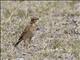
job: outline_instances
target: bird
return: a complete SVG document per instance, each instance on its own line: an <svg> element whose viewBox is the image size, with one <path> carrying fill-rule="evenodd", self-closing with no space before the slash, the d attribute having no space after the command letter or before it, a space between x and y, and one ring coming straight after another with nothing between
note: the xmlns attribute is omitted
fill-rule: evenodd
<svg viewBox="0 0 80 60"><path fill-rule="evenodd" d="M37 28L36 22L38 22L36 21L40 19L36 17L32 17L30 22L29 25L27 25L20 36L18 40L14 46L16 47L21 41L25 41L23 42L27 45L30 44L32 38L34 34L34 31L39 30L39 28ZM27 44L26 42L27 39Z"/></svg>

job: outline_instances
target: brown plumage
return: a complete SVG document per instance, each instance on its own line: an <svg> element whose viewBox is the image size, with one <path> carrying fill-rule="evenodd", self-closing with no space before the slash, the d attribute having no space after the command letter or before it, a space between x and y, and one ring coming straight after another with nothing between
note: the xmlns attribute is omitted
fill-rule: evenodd
<svg viewBox="0 0 80 60"><path fill-rule="evenodd" d="M26 27L20 37L18 41L15 45L15 47L23 40L25 44L26 41L24 40L27 40L27 46L29 42L30 43L31 40L33 36L33 32L37 30L37 27L35 23L37 22L38 18L36 17L32 17L34 18L31 18L30 24L26 26Z"/></svg>

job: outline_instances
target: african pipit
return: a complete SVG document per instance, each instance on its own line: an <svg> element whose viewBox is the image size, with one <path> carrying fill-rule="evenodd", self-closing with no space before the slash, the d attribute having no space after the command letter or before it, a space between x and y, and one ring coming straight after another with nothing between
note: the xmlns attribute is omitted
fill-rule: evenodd
<svg viewBox="0 0 80 60"><path fill-rule="evenodd" d="M31 18L31 20L29 24L29 26L28 24L22 33L18 41L15 45L15 48L21 41L25 41L23 42L28 45L30 43L33 36L33 32L37 30L38 29L36 25L36 23L39 18L35 17ZM27 43L25 43L26 41L27 39Z"/></svg>

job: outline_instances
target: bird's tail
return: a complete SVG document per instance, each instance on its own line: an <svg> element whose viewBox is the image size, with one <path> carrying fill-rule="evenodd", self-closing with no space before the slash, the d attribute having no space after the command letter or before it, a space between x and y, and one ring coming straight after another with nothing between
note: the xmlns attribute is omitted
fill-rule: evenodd
<svg viewBox="0 0 80 60"><path fill-rule="evenodd" d="M22 40L19 40L14 46L16 47Z"/></svg>

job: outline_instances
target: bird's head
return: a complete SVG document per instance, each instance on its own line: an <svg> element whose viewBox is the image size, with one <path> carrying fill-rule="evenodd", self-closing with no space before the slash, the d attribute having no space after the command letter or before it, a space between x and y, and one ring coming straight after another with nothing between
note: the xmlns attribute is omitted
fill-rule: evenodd
<svg viewBox="0 0 80 60"><path fill-rule="evenodd" d="M32 17L31 20L31 24L33 24L37 22L38 19L39 21L39 18L37 17Z"/></svg>

